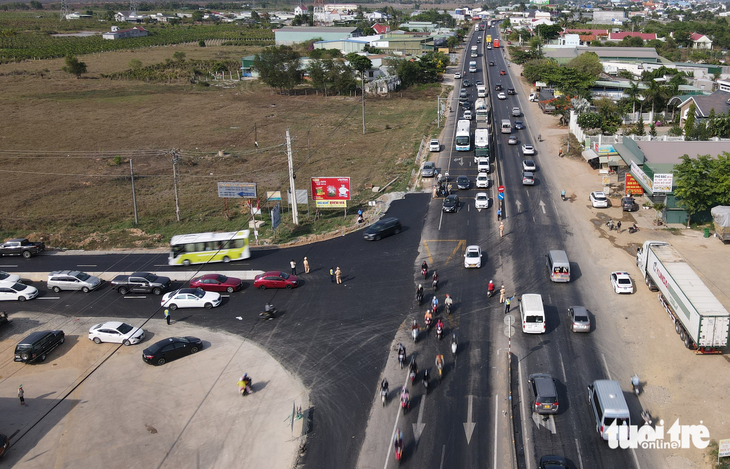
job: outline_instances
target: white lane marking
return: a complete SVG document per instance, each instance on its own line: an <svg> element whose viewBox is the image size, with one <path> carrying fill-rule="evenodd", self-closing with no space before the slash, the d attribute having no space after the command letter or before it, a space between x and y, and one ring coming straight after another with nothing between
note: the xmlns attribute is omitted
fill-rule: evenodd
<svg viewBox="0 0 730 469"><path fill-rule="evenodd" d="M605 354L602 353L601 355L607 377L609 378L607 379L611 379L611 375L606 361Z"/></svg>
<svg viewBox="0 0 730 469"><path fill-rule="evenodd" d="M124 299L144 299L147 297L145 296L123 296Z"/></svg>
<svg viewBox="0 0 730 469"><path fill-rule="evenodd" d="M77 267L95 267L98 265L94 264L77 264Z"/></svg>
<svg viewBox="0 0 730 469"><path fill-rule="evenodd" d="M584 469L582 458L579 445L578 439L575 439L576 446L578 455L578 458L580 469Z"/></svg>
<svg viewBox="0 0 730 469"><path fill-rule="evenodd" d="M469 445L476 423L472 422L473 405L473 401L474 395L468 395L468 409L467 422L463 423L467 441L467 445Z"/></svg>
<svg viewBox="0 0 730 469"><path fill-rule="evenodd" d="M42 300L56 300L61 298L57 296L58 297L38 297L35 299Z"/></svg>
<svg viewBox="0 0 730 469"><path fill-rule="evenodd" d="M523 407L522 418L523 442L525 449L525 458L527 469L531 469L531 459L533 452L531 445L531 441L527 431L529 427L528 425L527 416L530 409L526 407L528 402L524 399L523 390L521 384L521 362L518 360L518 369L517 371L519 396Z"/></svg>
<svg viewBox="0 0 730 469"><path fill-rule="evenodd" d="M631 453L634 459L637 469L641 469L635 449L631 448Z"/></svg>
<svg viewBox="0 0 730 469"><path fill-rule="evenodd" d="M387 446L385 461L384 465L384 469L387 469L390 453L391 448L390 445L394 441L396 432L398 428L398 424L401 413L401 407L399 404L397 407L397 414L392 433L389 442ZM408 374L406 374L405 382L401 389L406 388L409 378Z"/></svg>
<svg viewBox="0 0 730 469"><path fill-rule="evenodd" d="M495 394L495 410L494 414L495 416L494 439L494 469L498 469L498 455L497 451L498 445L498 418L499 414L498 410L499 406L499 396Z"/></svg>
<svg viewBox="0 0 730 469"><path fill-rule="evenodd" d="M559 357L559 359L561 366L563 377L563 381L567 386L567 377L564 364L564 359L563 361L562 355L558 349Z"/></svg>
<svg viewBox="0 0 730 469"><path fill-rule="evenodd" d="M18 265L13 265L9 264L5 265L6 264L0 264L0 267L6 268L9 267L18 267Z"/></svg>
<svg viewBox="0 0 730 469"><path fill-rule="evenodd" d="M440 465L440 469L443 469L444 465L445 451L445 445L443 445L442 448L442 452Z"/></svg>

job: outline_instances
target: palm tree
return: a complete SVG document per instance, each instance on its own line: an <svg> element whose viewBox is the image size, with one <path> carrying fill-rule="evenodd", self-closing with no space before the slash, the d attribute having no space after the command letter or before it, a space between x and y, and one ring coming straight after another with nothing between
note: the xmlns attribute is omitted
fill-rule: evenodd
<svg viewBox="0 0 730 469"><path fill-rule="evenodd" d="M632 80L630 83L630 87L624 93L628 95L629 99L632 103L632 116L635 120L635 105L642 90L641 89L638 82Z"/></svg>
<svg viewBox="0 0 730 469"><path fill-rule="evenodd" d="M655 109L656 103L662 104L666 104L666 88L654 79L651 79L648 84L648 89L644 90L644 94L647 100L648 100L652 103L651 121L654 122Z"/></svg>

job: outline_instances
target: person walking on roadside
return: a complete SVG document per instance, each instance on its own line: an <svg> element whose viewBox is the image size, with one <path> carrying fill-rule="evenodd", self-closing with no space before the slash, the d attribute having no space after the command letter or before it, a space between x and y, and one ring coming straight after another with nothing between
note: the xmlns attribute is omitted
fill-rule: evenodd
<svg viewBox="0 0 730 469"><path fill-rule="evenodd" d="M164 311L164 316L168 326L169 324L170 326L170 321L171 321L170 317L170 313L169 308L166 308Z"/></svg>
<svg viewBox="0 0 730 469"><path fill-rule="evenodd" d="M329 273L331 278L331 282L334 283L335 283L334 274L334 269L332 268L330 268Z"/></svg>
<svg viewBox="0 0 730 469"><path fill-rule="evenodd" d="M513 296L505 299L505 314L507 314L510 312L510 308L512 299L514 299L514 294Z"/></svg>
<svg viewBox="0 0 730 469"><path fill-rule="evenodd" d="M310 273L310 268L309 263L307 257L304 257L303 262L304 269L304 273L306 274Z"/></svg>
<svg viewBox="0 0 730 469"><path fill-rule="evenodd" d="M336 282L337 284L341 284L342 282L342 272L339 266L338 266L335 271Z"/></svg>
<svg viewBox="0 0 730 469"><path fill-rule="evenodd" d="M499 302L502 303L506 302L505 301L505 296L506 292L505 287L506 286L502 285L500 291L500 298Z"/></svg>
<svg viewBox="0 0 730 469"><path fill-rule="evenodd" d="M19 384L18 392L17 394L20 401L20 405L25 405L24 394L24 392L22 384L20 386Z"/></svg>
<svg viewBox="0 0 730 469"><path fill-rule="evenodd" d="M291 271L291 275L296 275L296 261L292 259L290 262Z"/></svg>
<svg viewBox="0 0 730 469"><path fill-rule="evenodd" d="M500 222L499 229L500 237L503 237L504 229L504 222Z"/></svg>
<svg viewBox="0 0 730 469"><path fill-rule="evenodd" d="M616 230L619 234L621 231L621 222L620 219L617 223L616 228Z"/></svg>

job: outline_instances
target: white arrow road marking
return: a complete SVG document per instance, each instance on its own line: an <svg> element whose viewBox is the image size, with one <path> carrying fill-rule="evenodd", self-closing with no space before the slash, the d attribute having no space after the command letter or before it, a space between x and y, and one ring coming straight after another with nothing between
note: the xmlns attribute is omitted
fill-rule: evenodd
<svg viewBox="0 0 730 469"><path fill-rule="evenodd" d="M413 424L412 423L414 436L416 441L416 445L417 445L421 435L425 426L425 423L422 423L425 406L426 394L424 394L420 403L417 423Z"/></svg>
<svg viewBox="0 0 730 469"><path fill-rule="evenodd" d="M518 213L521 212L521 204L519 200L516 200L515 202L517 206L517 209Z"/></svg>
<svg viewBox="0 0 730 469"><path fill-rule="evenodd" d="M469 444L476 424L472 422L473 400L474 395L468 395L468 409L467 422L463 423L467 440L467 444Z"/></svg>
<svg viewBox="0 0 730 469"><path fill-rule="evenodd" d="M545 203L541 200L539 203L539 205L544 215L545 213L546 215L545 207Z"/></svg>
<svg viewBox="0 0 730 469"><path fill-rule="evenodd" d="M550 430L552 434L556 434L556 429L554 420L553 415L544 416L534 412L532 414L532 418L534 422L538 427L543 426L549 430Z"/></svg>

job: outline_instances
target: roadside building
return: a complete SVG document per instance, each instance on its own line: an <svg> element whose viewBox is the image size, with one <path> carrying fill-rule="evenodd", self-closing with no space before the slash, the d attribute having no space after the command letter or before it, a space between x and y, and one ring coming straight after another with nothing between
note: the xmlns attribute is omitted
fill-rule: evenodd
<svg viewBox="0 0 730 469"><path fill-rule="evenodd" d="M111 32L107 32L102 35L103 39L110 40L126 39L131 38L143 37L148 35L148 31L140 26L136 26L130 29L120 30L116 26L112 26Z"/></svg>
<svg viewBox="0 0 730 469"><path fill-rule="evenodd" d="M275 36L275 43L277 46L282 45L291 45L301 43L318 38L322 40L337 40L346 39L352 37L356 34L357 28L353 27L317 27L295 26L288 26L274 30Z"/></svg>

